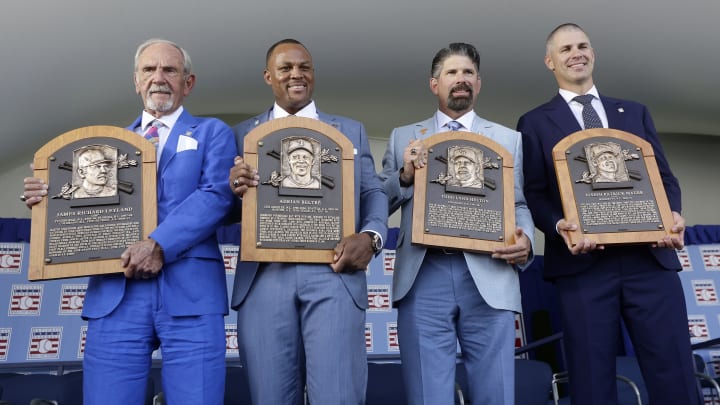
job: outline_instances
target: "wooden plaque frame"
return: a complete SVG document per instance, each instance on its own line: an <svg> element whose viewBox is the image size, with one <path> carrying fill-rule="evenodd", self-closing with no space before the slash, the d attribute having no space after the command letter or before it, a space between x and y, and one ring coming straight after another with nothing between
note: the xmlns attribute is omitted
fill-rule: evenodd
<svg viewBox="0 0 720 405"><path fill-rule="evenodd" d="M678 236L670 231L674 223L665 191L651 144L639 137L625 131L603 128L597 128L575 132L562 140L553 148L552 153L565 217L567 221L578 224L578 230L570 233L570 242L572 246L586 238L600 244L649 244L654 243L669 235ZM631 174L628 181L623 183L631 187L645 188L638 191L627 192L628 188L607 188L603 190L592 190L589 171L578 174L580 169L577 165L589 170L588 162L581 163L585 156L578 158L577 150L593 143L597 144L603 141L634 146L623 150L624 162ZM636 203L644 204L652 200L656 204L658 220L639 224L607 224L619 229L611 231L598 231L601 227L592 228L595 224L588 225L586 221L581 221L582 214L577 201L584 196L594 202L589 203L600 205L599 201L625 201L618 203L625 205ZM650 195L650 200L643 200L647 191ZM643 197L633 198L635 194ZM632 172L636 173L633 180Z"/></svg>
<svg viewBox="0 0 720 405"><path fill-rule="evenodd" d="M81 210L105 209L121 206L128 193L119 190L124 188L131 193L141 193L141 196L134 198L141 200L140 215L140 233L144 239L156 228L157 220L156 176L157 171L155 147L141 136L129 130L112 126L89 126L69 131L56 137L39 149L33 157L34 177L42 179L49 186L48 196L32 208L30 258L28 277L30 281L88 276L93 275L123 272L119 256L105 257L102 251L94 252L98 259L53 263L53 258L48 255L47 237L52 230L49 224L52 219L48 217L48 212L60 204L70 204L65 200L72 200L70 183L62 184L67 179L51 178L51 173L59 167L68 171L66 175L72 178L75 167L71 169L58 160L55 155L66 148L90 146L106 146L108 142L116 143L130 150L117 150L119 157L124 159L123 166L117 162L116 167L127 167L122 170L140 170L133 176L140 179L141 185L132 184L129 188L118 185L117 196L117 203L102 201L102 205L93 205L90 198L83 206L63 208L68 215L82 216ZM65 193L66 198L51 198ZM72 229L64 231L72 233Z"/></svg>
<svg viewBox="0 0 720 405"><path fill-rule="evenodd" d="M332 263L334 254L334 246L341 238L355 233L354 172L354 147L350 140L337 129L321 121L308 118L291 116L284 118L271 120L256 127L244 137L244 159L247 164L258 169L260 184L256 187L250 187L242 199L242 211L240 260L245 261L309 263ZM259 240L258 221L264 208L258 205L259 192L279 195L279 187L269 183L273 177L278 181L280 154L284 145L272 139L288 135L292 137L297 133L323 138L327 142L335 144L331 148L323 142L321 146L323 154L334 155L339 153L339 161L330 164L339 165L339 175L332 181L341 183L339 187L327 187L324 182L315 193L323 193L322 200L318 200L318 196L312 197L314 202L325 200L331 193L333 199L339 201L340 216L339 239L331 241L333 246L321 246L317 244L303 247L277 246L263 246L263 242ZM303 200L304 196L300 194L287 200ZM274 162L265 156L273 156Z"/></svg>
<svg viewBox="0 0 720 405"><path fill-rule="evenodd" d="M434 247L489 253L498 248L514 244L515 212L513 157L502 145L480 134L462 131L450 131L435 134L422 141L429 153L427 165L415 171L413 220L412 225L412 243ZM436 182L435 173L447 166L447 149L441 151L442 146L455 144L482 149L489 153L489 163L494 163L498 170L493 170L492 175L498 174L501 179L495 182L495 190L487 190L487 194L500 193L493 198L499 199L500 210L495 209L495 214L499 211L501 228L499 232L490 233L495 237L485 239L466 235L451 235L463 232L456 230L445 232L433 232L428 225L428 191L445 196L452 194L445 191ZM479 200L471 204L471 209L487 210L485 198L468 197L467 200ZM485 176L485 184L490 176Z"/></svg>

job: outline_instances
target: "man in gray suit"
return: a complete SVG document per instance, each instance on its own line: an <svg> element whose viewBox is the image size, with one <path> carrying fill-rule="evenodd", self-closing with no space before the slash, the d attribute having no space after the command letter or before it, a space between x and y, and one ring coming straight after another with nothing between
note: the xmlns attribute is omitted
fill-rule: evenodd
<svg viewBox="0 0 720 405"><path fill-rule="evenodd" d="M271 46L266 57L265 81L273 90L275 104L267 111L234 127L242 155L244 136L259 124L291 114L319 120L336 128L352 142L355 150L354 164L355 234L343 238L335 247L335 261L331 264L309 264L238 262L231 304L238 312L238 340L240 357L247 370L253 405L302 405L306 386L309 403L315 405L364 404L367 380L367 359L365 345L365 310L368 305L365 269L374 254L379 254L387 228L387 198L375 171L368 139L362 124L348 118L327 114L317 110L313 100L314 72L312 57L303 44L293 39L284 39ZM256 170L238 157L228 179L235 195L242 197L248 187L256 187L260 178Z"/></svg>
<svg viewBox="0 0 720 405"><path fill-rule="evenodd" d="M469 381L472 404L514 404L514 312L521 312L521 305L518 273L531 262L534 226L522 192L522 147L520 133L477 116L472 109L480 89L479 54L471 44L454 43L436 53L431 66L430 90L438 97L438 112L427 120L393 130L383 160L383 179L391 213L402 208L393 282L393 301L398 310L398 333L405 385L411 404L453 404L457 343L459 342ZM494 251L491 255L411 245L411 235L415 170L427 165L427 152L420 141L436 133L448 131L453 128L478 133L499 143L514 155L515 216L518 225L515 231L515 244Z"/></svg>

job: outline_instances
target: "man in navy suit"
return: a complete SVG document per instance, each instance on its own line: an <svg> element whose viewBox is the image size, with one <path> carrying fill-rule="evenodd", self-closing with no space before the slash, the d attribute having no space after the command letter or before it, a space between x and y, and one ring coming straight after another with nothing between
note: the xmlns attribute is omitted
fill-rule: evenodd
<svg viewBox="0 0 720 405"><path fill-rule="evenodd" d="M134 88L143 101L144 111L129 128L141 137L154 121L159 128L157 195L158 226L147 239L132 244L120 256L125 273L90 277L82 315L89 322L83 362L85 404L143 404L153 351L160 346L163 360L163 390L169 404L222 404L224 396L225 364L225 342L224 315L228 314L225 270L215 233L232 209L234 198L227 186L227 174L237 153L232 130L218 119L193 117L181 106L195 84L190 57L184 49L169 41L154 39L141 44L135 54ZM25 185L26 204L31 207L47 195L47 185L37 178L26 178Z"/></svg>
<svg viewBox="0 0 720 405"><path fill-rule="evenodd" d="M473 45L462 43L454 43L436 53L431 65L430 89L438 100L438 111L429 119L393 130L384 156L382 176L391 212L401 208L401 223L393 281L393 301L398 310L398 333L403 373L407 395L411 404L453 404L458 341L469 379L470 395L473 404L514 405L514 345L515 339L514 312L522 311L518 273L532 261L534 226L522 192L522 147L519 133L496 123L483 119L473 111L480 88L479 54ZM436 133L452 130L453 123L462 126L456 128L492 139L510 152L514 158L515 243L489 254L430 248L411 244L415 168L424 167L427 162L427 152L421 141ZM458 153L468 162L477 157L465 150L466 154Z"/></svg>
<svg viewBox="0 0 720 405"><path fill-rule="evenodd" d="M555 282L560 299L571 398L574 404L616 404L615 358L618 354L621 319L625 323L636 354L653 404L698 404L699 398L694 378L685 302L682 287L677 273L681 268L674 249L683 248L684 220L680 214L681 200L679 183L672 173L659 142L653 122L646 107L634 102L599 95L592 78L595 56L587 34L576 24L563 24L552 31L547 40L545 64L553 72L560 89L558 94L548 102L523 115L518 122L518 130L523 134L525 194L536 225L545 235L545 277ZM679 237L665 237L652 246L600 246L587 239L568 249L568 234L576 230L578 225L565 221L551 153L553 147L565 136L584 129L581 103L572 99L587 94L592 95L592 106L596 111L603 127L627 131L644 139L652 145L674 220L673 232L679 233Z"/></svg>
<svg viewBox="0 0 720 405"><path fill-rule="evenodd" d="M259 124L291 114L320 120L335 127L351 141L355 149L354 169L356 233L341 240L335 248L335 261L331 264L306 264L238 262L231 304L238 312L238 340L240 357L247 369L252 400L257 405L303 404L305 386L310 404L364 404L367 376L367 362L365 344L365 310L368 304L365 269L374 254L378 253L387 230L387 199L375 171L368 140L363 125L356 121L318 111L313 100L314 70L311 55L304 45L293 39L284 39L272 45L267 52L264 80L272 89L276 103L267 111L234 127L241 153L244 136ZM240 198L249 187L258 186L258 172L237 156L229 177L230 186Z"/></svg>

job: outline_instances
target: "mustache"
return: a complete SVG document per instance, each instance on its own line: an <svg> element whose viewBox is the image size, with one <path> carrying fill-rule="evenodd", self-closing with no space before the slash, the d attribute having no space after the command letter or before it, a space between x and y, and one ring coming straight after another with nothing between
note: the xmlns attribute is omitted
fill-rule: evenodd
<svg viewBox="0 0 720 405"><path fill-rule="evenodd" d="M154 93L158 92L167 93L171 93L171 90L169 86L165 85L153 85L149 88L148 93Z"/></svg>
<svg viewBox="0 0 720 405"><path fill-rule="evenodd" d="M464 83L460 83L452 88L451 90L452 92L461 91L467 91L471 93L472 95L472 89L468 84Z"/></svg>

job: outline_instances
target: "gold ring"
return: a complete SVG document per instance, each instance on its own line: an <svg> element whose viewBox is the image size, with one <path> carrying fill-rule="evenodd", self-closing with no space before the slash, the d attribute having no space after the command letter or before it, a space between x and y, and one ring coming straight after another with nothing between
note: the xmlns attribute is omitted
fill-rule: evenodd
<svg viewBox="0 0 720 405"><path fill-rule="evenodd" d="M24 202L29 198L23 194L21 196L20 194L20 199L23 203Z"/></svg>
<svg viewBox="0 0 720 405"><path fill-rule="evenodd" d="M238 178L237 178L233 181L233 185L236 187L238 187L240 183Z"/></svg>

